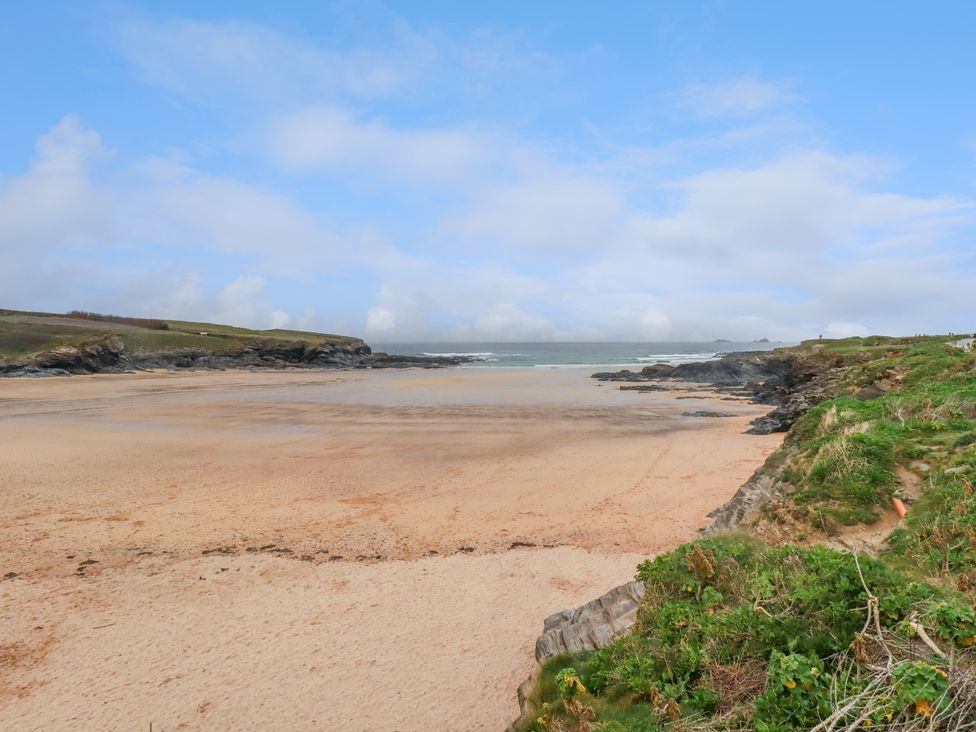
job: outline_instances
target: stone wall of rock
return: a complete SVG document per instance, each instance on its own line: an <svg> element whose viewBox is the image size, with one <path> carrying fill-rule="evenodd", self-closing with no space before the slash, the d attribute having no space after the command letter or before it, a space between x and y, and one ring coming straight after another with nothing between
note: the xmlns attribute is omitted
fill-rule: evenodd
<svg viewBox="0 0 976 732"><path fill-rule="evenodd" d="M782 495L789 486L782 480L781 471L764 465L757 469L753 474L737 491L729 501L707 515L714 521L703 532L708 534L738 527L749 514L771 499Z"/></svg>
<svg viewBox="0 0 976 732"><path fill-rule="evenodd" d="M633 581L614 588L600 597L574 609L568 609L552 615L544 621L543 632L536 642L535 655L539 663L559 654L596 650L605 646L631 629L636 621L637 610L644 593L643 583ZM532 709L531 694L536 678L535 673L518 687L518 698L521 715L507 728L513 731L526 721L532 719L537 710Z"/></svg>
<svg viewBox="0 0 976 732"><path fill-rule="evenodd" d="M577 608L565 610L550 616L545 620L543 633L536 641L535 656L540 663L550 657L564 653L595 650L603 647L631 628L636 620L636 611L644 591L642 583L633 581L612 589L600 597Z"/></svg>

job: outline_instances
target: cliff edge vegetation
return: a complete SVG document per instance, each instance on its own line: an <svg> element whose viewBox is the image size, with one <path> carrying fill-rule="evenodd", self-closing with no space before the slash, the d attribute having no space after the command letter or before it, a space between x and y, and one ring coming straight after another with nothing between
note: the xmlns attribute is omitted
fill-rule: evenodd
<svg viewBox="0 0 976 732"><path fill-rule="evenodd" d="M964 340L948 337L874 338L811 342L765 354L738 354L692 369L650 367L636 380L693 380L721 384L777 406L773 426L789 430L783 444L727 505L716 511L716 524L704 538L641 564L636 575L645 590L631 630L599 650L548 658L523 703L524 715L514 728L539 732L648 732L652 730L756 730L763 732L858 730L959 730L976 728L976 356Z"/></svg>

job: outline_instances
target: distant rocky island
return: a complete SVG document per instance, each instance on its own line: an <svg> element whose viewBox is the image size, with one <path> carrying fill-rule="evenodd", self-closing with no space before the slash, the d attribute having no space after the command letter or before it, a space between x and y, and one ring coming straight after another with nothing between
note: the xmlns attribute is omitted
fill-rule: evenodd
<svg viewBox="0 0 976 732"><path fill-rule="evenodd" d="M187 369L384 368L422 367L433 368L458 365L469 360L462 356L403 356L374 352L364 340L346 336L279 329L255 330L210 323L127 317L75 311L64 314L0 310L0 376L43 376L121 372L154 369Z"/></svg>

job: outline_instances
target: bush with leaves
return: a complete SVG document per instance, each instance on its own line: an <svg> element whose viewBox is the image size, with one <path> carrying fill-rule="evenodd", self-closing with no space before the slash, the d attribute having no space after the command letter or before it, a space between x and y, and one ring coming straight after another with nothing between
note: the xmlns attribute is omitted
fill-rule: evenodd
<svg viewBox="0 0 976 732"><path fill-rule="evenodd" d="M864 631L866 608L877 607L877 623L886 634L904 634L910 623L923 623L938 639L949 633L960 649L968 642L969 623L976 620L965 604L878 561L825 548L772 547L744 537L727 536L697 541L639 565L638 576L646 588L634 631L597 652L547 662L540 685L540 701L549 702L556 719L572 720L575 716L565 703L585 688L595 724L611 721L612 716L630 710L637 714L635 725L658 724L664 727L679 719L717 719L769 732L808 728L831 712L835 660L849 654ZM765 681L750 694L742 697L735 681L757 668L766 669Z"/></svg>

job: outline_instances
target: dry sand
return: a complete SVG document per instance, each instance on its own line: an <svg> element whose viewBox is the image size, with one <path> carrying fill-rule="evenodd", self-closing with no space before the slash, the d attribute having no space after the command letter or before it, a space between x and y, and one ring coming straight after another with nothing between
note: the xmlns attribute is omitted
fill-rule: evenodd
<svg viewBox="0 0 976 732"><path fill-rule="evenodd" d="M0 729L19 730L200 729L329 730L500 730L516 713L514 688L533 668L532 647L545 615L579 604L632 577L637 561L693 537L709 511L729 498L781 438L743 435L747 422L765 409L701 394L624 393L577 370L458 369L408 372L167 373L0 381L0 572L18 575L0 582ZM726 419L680 417L699 408L735 413Z"/></svg>

